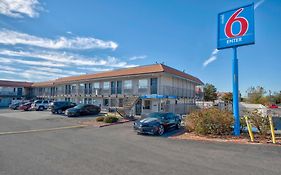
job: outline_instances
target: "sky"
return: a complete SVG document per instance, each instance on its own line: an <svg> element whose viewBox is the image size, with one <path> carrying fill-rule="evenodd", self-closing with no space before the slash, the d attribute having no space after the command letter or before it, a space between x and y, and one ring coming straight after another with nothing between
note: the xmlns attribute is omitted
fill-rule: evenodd
<svg viewBox="0 0 281 175"><path fill-rule="evenodd" d="M0 79L27 81L43 81L63 77L137 66L157 63L162 63L200 78L205 83L214 84L219 91L232 91L231 66L233 53L232 49L216 50L217 40L217 17L218 13L255 2L255 44L238 48L239 70L239 87L242 94L251 86L262 86L271 91L281 91L281 81L281 4L280 0L203 0L113 0L85 0L81 1L69 0L0 0Z"/></svg>

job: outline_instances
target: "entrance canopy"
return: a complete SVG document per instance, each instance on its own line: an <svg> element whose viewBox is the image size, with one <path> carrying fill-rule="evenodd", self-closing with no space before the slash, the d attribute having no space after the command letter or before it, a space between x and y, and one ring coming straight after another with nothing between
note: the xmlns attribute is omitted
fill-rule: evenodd
<svg viewBox="0 0 281 175"><path fill-rule="evenodd" d="M152 94L148 94L150 95L144 95L139 97L142 99L168 99L166 98L171 99L175 99L178 97L176 96L170 96L166 95Z"/></svg>

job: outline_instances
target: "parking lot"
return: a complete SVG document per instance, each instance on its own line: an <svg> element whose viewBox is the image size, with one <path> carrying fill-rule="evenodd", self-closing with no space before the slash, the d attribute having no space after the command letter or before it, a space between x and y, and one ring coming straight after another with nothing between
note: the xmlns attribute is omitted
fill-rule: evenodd
<svg viewBox="0 0 281 175"><path fill-rule="evenodd" d="M133 174L137 175L150 174L246 174L280 174L281 151L280 147L260 145L242 145L238 144L177 140L169 139L166 134L162 137L137 135L132 129L132 122L129 123L101 128L91 126L79 128L66 129L16 134L0 135L0 175L36 175L65 174L69 175L86 174ZM79 120L89 119L87 118L69 118L57 115L53 115L46 111L40 112L35 111L29 112L10 111L5 109L0 109L0 132L32 130L51 128L55 128L78 125Z"/></svg>

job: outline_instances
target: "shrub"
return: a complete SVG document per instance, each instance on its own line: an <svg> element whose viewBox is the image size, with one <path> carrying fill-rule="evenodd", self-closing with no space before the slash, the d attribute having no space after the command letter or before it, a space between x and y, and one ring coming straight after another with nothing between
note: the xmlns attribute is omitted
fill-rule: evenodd
<svg viewBox="0 0 281 175"><path fill-rule="evenodd" d="M263 116L261 113L256 110L249 112L248 113L249 119L253 126L256 127L259 133L262 137L265 137L269 131L270 130L270 126L269 119L267 116Z"/></svg>
<svg viewBox="0 0 281 175"><path fill-rule="evenodd" d="M104 122L107 123L114 123L118 121L118 117L111 116L107 116L104 118Z"/></svg>
<svg viewBox="0 0 281 175"><path fill-rule="evenodd" d="M98 117L96 119L97 122L103 122L104 121L104 117L102 116Z"/></svg>
<svg viewBox="0 0 281 175"><path fill-rule="evenodd" d="M209 134L220 135L228 135L232 133L233 119L233 117L231 113L227 111L222 111L218 109L214 108L209 108L211 109L204 109L196 111L193 112L186 117L185 122L186 129L191 132L196 132L194 133L205 135Z"/></svg>
<svg viewBox="0 0 281 175"><path fill-rule="evenodd" d="M246 117L240 116L240 132L242 133L247 126L247 124L245 118Z"/></svg>

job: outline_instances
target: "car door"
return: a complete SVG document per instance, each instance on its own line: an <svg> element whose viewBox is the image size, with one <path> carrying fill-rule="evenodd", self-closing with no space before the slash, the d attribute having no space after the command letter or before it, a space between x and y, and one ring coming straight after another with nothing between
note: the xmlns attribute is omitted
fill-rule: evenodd
<svg viewBox="0 0 281 175"><path fill-rule="evenodd" d="M91 106L89 105L85 105L84 110L84 115L88 115L91 114Z"/></svg>
<svg viewBox="0 0 281 175"><path fill-rule="evenodd" d="M167 116L168 127L170 128L176 126L176 119L174 114L172 113L167 113L166 117Z"/></svg>
<svg viewBox="0 0 281 175"><path fill-rule="evenodd" d="M89 114L95 114L95 106L90 105L89 108Z"/></svg>
<svg viewBox="0 0 281 175"><path fill-rule="evenodd" d="M49 102L45 100L44 102L43 100L43 105L46 110L48 107Z"/></svg>

